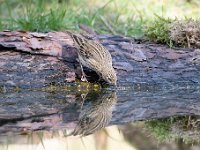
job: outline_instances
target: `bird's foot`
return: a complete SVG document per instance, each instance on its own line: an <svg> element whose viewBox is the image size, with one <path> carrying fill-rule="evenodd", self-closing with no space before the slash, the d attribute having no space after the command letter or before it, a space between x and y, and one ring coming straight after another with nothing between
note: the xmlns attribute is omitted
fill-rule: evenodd
<svg viewBox="0 0 200 150"><path fill-rule="evenodd" d="M88 82L86 77L84 73L81 77L81 81L86 82Z"/></svg>

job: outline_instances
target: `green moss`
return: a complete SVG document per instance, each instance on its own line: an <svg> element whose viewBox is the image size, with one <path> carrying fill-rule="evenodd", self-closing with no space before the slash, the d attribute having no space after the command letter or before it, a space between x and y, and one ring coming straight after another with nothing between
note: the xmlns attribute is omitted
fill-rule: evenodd
<svg viewBox="0 0 200 150"><path fill-rule="evenodd" d="M156 120L146 121L145 124L146 127L153 136L157 138L155 139L157 139L159 143L166 141L170 139L171 135L170 129L171 121L170 119L158 119L160 120Z"/></svg>
<svg viewBox="0 0 200 150"><path fill-rule="evenodd" d="M174 116L176 117L164 118L166 119L161 119L146 121L145 124L146 129L158 140L158 144L159 143L170 141L174 141L178 139L183 139L183 142L187 143L191 143L200 142L199 129L198 120L199 116ZM196 122L198 124L193 124Z"/></svg>
<svg viewBox="0 0 200 150"><path fill-rule="evenodd" d="M153 22L149 23L148 24L144 30L146 36L149 40L160 43L167 44L171 47L174 46L186 47L193 48L199 48L200 36L200 20L188 19L187 18L182 20L174 19L167 19L157 16L157 20L156 18Z"/></svg>
<svg viewBox="0 0 200 150"><path fill-rule="evenodd" d="M100 91L101 89L101 85L97 84L95 84L87 82L75 81L77 82L72 85L68 84L69 85L58 86L50 85L42 88L32 89L30 90L40 90L50 92L54 92L59 91L59 92L63 91L68 92L66 91L70 91L74 92L73 91L81 93L86 93L90 91Z"/></svg>
<svg viewBox="0 0 200 150"><path fill-rule="evenodd" d="M172 22L172 20L170 19L166 19L158 16L156 17L158 18L153 21L149 23L148 24L144 30L146 37L150 40L156 42L167 44L171 46L172 46L172 41L170 39L170 33L169 28L170 30L170 25Z"/></svg>

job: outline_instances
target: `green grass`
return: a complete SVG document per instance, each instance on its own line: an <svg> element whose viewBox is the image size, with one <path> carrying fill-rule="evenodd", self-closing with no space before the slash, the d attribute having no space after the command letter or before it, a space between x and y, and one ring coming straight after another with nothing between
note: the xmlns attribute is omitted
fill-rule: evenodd
<svg viewBox="0 0 200 150"><path fill-rule="evenodd" d="M3 28L2 20L0 18L0 30L4 29Z"/></svg>
<svg viewBox="0 0 200 150"><path fill-rule="evenodd" d="M48 32L46 31L54 30L56 31L64 28L65 26L64 20L63 20L65 16L66 11L64 10L57 9L53 10L52 9L47 13L37 13L37 10L31 10L29 13L27 10L23 17L15 20L13 21L17 24L17 28L22 30L33 31Z"/></svg>
<svg viewBox="0 0 200 150"><path fill-rule="evenodd" d="M8 0L0 0L0 30L8 29L13 30L20 30L44 32L53 31L57 31L61 30L72 29L79 30L78 24L84 24L90 27L94 30L99 33L108 34L117 34L140 37L145 34L153 39L153 40L162 41L169 43L167 38L165 22L161 20L154 21L157 17L155 16L161 16L161 18L167 18L174 19L175 17L179 18L183 18L186 16L189 18L198 18L200 13L199 6L200 8L200 3L198 0L194 0L190 3L187 3L186 0L181 0L177 1L171 0L166 1L148 0L150 1L143 0L139 1L135 0L104 0L100 1L94 0ZM150 27L146 31L146 27Z"/></svg>
<svg viewBox="0 0 200 150"><path fill-rule="evenodd" d="M27 1L22 4L22 0L18 0L19 4L16 4L12 1L6 2L4 3L5 7L7 7L8 13L7 11L8 18L4 18L4 25L5 29L16 30L36 31L41 32L56 31L61 30L65 28L66 24L64 19L66 14L66 9L60 8L59 7L55 5L55 8L49 8L45 5L47 1L43 0L39 1ZM53 6L53 2L54 1L50 2ZM16 7L12 6L16 5ZM14 7L14 9L11 8Z"/></svg>

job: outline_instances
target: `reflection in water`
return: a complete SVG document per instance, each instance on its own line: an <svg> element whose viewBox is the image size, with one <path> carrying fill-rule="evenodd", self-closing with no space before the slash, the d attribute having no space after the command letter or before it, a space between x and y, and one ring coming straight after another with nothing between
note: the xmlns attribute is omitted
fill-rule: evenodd
<svg viewBox="0 0 200 150"><path fill-rule="evenodd" d="M122 150L120 149L129 150L137 150L125 141L122 134L118 130L117 126L112 126L88 136L84 137L74 137L72 136L68 137L65 136L64 131L48 132L47 131L41 132L35 132L33 133L29 136L25 135L21 135L16 137L11 137L7 140L8 142L4 144L0 144L0 150L53 150L104 150ZM16 141L12 141L12 139L14 140Z"/></svg>
<svg viewBox="0 0 200 150"><path fill-rule="evenodd" d="M85 136L93 133L96 131L101 129L108 125L112 117L112 113L114 105L116 104L117 100L116 92L112 91L102 91L102 92L98 94L96 99L92 100L91 103L82 108L80 113L78 123L74 130L70 135L75 135L73 136L80 135Z"/></svg>
<svg viewBox="0 0 200 150"><path fill-rule="evenodd" d="M200 142L200 119L199 121L200 116L196 116L198 115L194 116L179 116L171 117L163 119L160 119L148 121L145 122L145 126L151 134L152 135L156 138L159 143L165 142L168 141L180 141L184 144L189 145L194 145Z"/></svg>
<svg viewBox="0 0 200 150"><path fill-rule="evenodd" d="M26 92L20 92L13 96L7 95L8 99L3 98L2 102L8 102L1 106L1 112L16 117L20 114L26 114L28 118L20 118L14 122L6 122L1 126L0 145L0 150L22 149L22 146L26 145L26 148L31 145L35 149L44 149L48 150L61 148L59 149L96 149L128 149L149 150L162 149L171 150L184 149L190 150L195 145L199 150L200 126L199 116L181 116L184 114L199 114L200 107L199 94L199 90L187 90L183 89L176 91L170 89L164 92L162 88L150 88L146 87L142 88L139 86L138 90L134 88L126 89L116 89L117 94L109 89L96 92L94 90L90 93L86 94L85 100L82 107L80 100L80 95L88 91L76 90L72 92L66 92L65 90L60 93L56 91L43 93L43 99L41 99L41 95L34 91ZM81 135L84 142L82 143L79 137L68 136L70 128L75 130L69 135ZM120 134L117 128L112 126L114 124L123 124L123 126L119 126ZM114 142L117 137L122 137L113 144L109 144L112 138ZM13 136L13 133L20 134L27 134L31 132L33 133L28 135ZM1 131L6 131L5 135L12 134L6 138L3 136ZM94 132L107 126L109 123L110 127L102 130L99 132ZM132 121L142 120L144 121L125 124ZM122 141L127 144L120 147ZM25 97L27 101L20 101ZM166 118L160 119L149 120L155 118ZM110 148L109 145L115 146L115 148ZM47 114L46 116L40 116L40 114ZM38 130L42 130L42 132L34 132ZM92 133L92 135L84 137L84 136ZM12 146L17 144L18 148ZM117 109L113 110L114 105ZM32 113L37 115L33 117ZM172 116L178 115L177 118ZM50 130L54 132L46 132ZM112 116L112 121L110 121Z"/></svg>
<svg viewBox="0 0 200 150"><path fill-rule="evenodd" d="M199 116L178 116L176 117L171 117L163 119L157 119L146 121L140 121L124 125L108 127L96 133L89 136L78 138L80 137L67 136L66 132L64 131L46 132L48 131L40 132L34 132L30 135L22 135L15 137L12 135L7 139L7 143L0 145L0 150L7 150L24 149L51 150L57 149L64 150L68 149L71 150L75 149L86 150L111 150L113 149L118 150L122 149L131 150L170 150L200 150L199 142L200 136L199 131L200 127L199 120ZM3 137L0 137L1 144ZM6 141L5 138L4 136L4 141Z"/></svg>

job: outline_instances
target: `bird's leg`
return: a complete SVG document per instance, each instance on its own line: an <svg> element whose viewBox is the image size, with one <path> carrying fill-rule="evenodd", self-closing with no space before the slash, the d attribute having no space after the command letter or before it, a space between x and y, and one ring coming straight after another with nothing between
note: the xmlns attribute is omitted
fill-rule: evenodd
<svg viewBox="0 0 200 150"><path fill-rule="evenodd" d="M81 107L81 111L84 104L86 97L88 93L84 94L81 94L81 100L82 98Z"/></svg>
<svg viewBox="0 0 200 150"><path fill-rule="evenodd" d="M82 64L80 63L80 59L79 62L81 70L81 81L83 81L88 82L86 76L86 75L83 70Z"/></svg>

